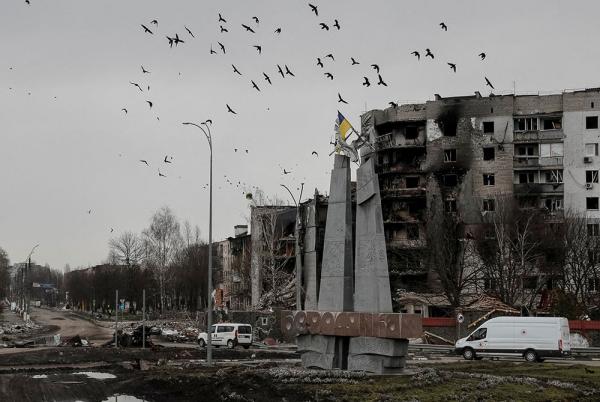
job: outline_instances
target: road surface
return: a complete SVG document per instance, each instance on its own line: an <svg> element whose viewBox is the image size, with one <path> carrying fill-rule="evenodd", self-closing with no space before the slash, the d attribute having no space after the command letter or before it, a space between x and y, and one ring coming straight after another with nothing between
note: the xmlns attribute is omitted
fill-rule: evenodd
<svg viewBox="0 0 600 402"><path fill-rule="evenodd" d="M32 308L31 319L35 322L41 325L46 325L57 326L60 328L48 334L60 334L62 340L78 335L82 338L87 340L97 346L111 339L114 333L112 329L99 326L74 314L67 310L52 310L44 308Z"/></svg>

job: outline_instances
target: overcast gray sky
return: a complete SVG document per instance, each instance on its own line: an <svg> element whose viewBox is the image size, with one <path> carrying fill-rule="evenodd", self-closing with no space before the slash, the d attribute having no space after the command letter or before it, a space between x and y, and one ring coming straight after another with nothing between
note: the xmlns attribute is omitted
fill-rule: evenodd
<svg viewBox="0 0 600 402"><path fill-rule="evenodd" d="M594 44L600 33L600 3L593 1L386 1L310 0L318 6L319 16L313 15L306 1L62 0L2 0L0 16L0 244L14 262L22 261L37 242L36 260L61 269L67 262L73 267L97 264L107 257L109 238L125 230L139 231L146 227L153 212L167 204L179 218L199 225L205 239L208 232L208 148L200 130L180 125L184 121L213 120L215 193L214 240L232 235L235 224L246 223L248 204L242 192L256 185L268 194L290 199L280 183L295 189L303 181L309 196L316 188L327 193L333 125L338 109L358 128L362 111L385 108L389 101L425 101L437 93L443 96L468 95L478 90L486 94L484 75L491 79L499 93L512 92L514 82L518 92L559 91L564 89L599 86L600 48ZM430 47L436 59L418 61L409 52ZM388 87L379 86L371 64L377 62ZM275 65L287 65L296 76L281 79ZM170 49L165 35L178 35L186 42ZM227 20L228 33L220 33L218 12ZM445 62L457 63L457 73L452 73ZM361 85L364 75L374 84L368 88ZM246 186L229 186L225 176ZM350 104L337 104L338 91ZM240 24L250 25L257 33L246 32ZM317 56L326 64L323 70L315 64ZM149 27L155 35L144 33L140 23ZM130 85L129 81L140 83L144 93ZM328 23L330 31L320 30L319 22ZM162 162L166 154L173 157L171 165ZM263 79L263 71L272 78L272 86ZM449 26L446 33L438 26L442 20ZM226 113L226 102L239 114ZM483 51L489 56L483 62L477 55ZM250 80L255 80L262 92L253 89ZM333 28L333 19L338 19L342 29ZM334 80L327 79L323 73L332 72ZM261 56L252 45L262 45ZM233 73L232 62L243 75ZM361 63L352 67L351 56ZM336 61L323 57L332 52ZM168 177L158 178L158 168ZM152 73L143 75L141 65ZM226 47L223 55L217 41ZM155 104L150 111L146 99ZM195 33L193 39L183 26ZM217 55L209 54L211 44ZM284 176L282 168L293 172Z"/></svg>

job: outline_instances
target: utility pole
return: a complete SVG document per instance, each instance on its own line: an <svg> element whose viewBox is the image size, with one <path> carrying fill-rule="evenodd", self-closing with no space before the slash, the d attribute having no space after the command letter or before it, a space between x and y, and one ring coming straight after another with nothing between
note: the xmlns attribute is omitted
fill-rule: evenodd
<svg viewBox="0 0 600 402"><path fill-rule="evenodd" d="M145 346L145 309L146 311L145 304L145 289L143 289L143 295L142 293L143 299L143 304L142 308L143 312L142 329L142 347L144 350Z"/></svg>
<svg viewBox="0 0 600 402"><path fill-rule="evenodd" d="M118 328L118 290L116 290L115 297L115 348L118 348L118 338L117 334Z"/></svg>

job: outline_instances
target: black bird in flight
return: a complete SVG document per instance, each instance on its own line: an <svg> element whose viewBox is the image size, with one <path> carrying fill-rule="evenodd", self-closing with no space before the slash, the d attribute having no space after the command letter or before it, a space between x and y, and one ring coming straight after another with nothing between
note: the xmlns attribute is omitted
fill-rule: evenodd
<svg viewBox="0 0 600 402"><path fill-rule="evenodd" d="M373 67L373 68L378 74L380 71L380 69L378 65L376 64L372 64L371 67Z"/></svg>
<svg viewBox="0 0 600 402"><path fill-rule="evenodd" d="M429 48L426 49L426 53L425 57L432 57L430 58L434 59L434 55L431 52Z"/></svg>
<svg viewBox="0 0 600 402"><path fill-rule="evenodd" d="M114 231L114 229L112 228L110 228L110 233L113 233Z"/></svg>
<svg viewBox="0 0 600 402"><path fill-rule="evenodd" d="M281 67L279 67L281 66L277 64L279 74L280 73L283 79L284 78L285 78L284 72L283 71Z"/></svg>
<svg viewBox="0 0 600 402"><path fill-rule="evenodd" d="M139 84L132 82L129 83L132 84L132 85L137 87L139 90L143 92L143 90L140 86Z"/></svg>
<svg viewBox="0 0 600 402"><path fill-rule="evenodd" d="M337 28L339 30L340 30L340 26L338 20L336 19L335 18L333 26Z"/></svg>
<svg viewBox="0 0 600 402"><path fill-rule="evenodd" d="M252 80L251 79L252 85L252 87L256 89L256 90L260 92L260 90L256 83Z"/></svg>
<svg viewBox="0 0 600 402"><path fill-rule="evenodd" d="M317 65L321 67L322 69L324 66L320 58L318 56L317 58Z"/></svg>
<svg viewBox="0 0 600 402"><path fill-rule="evenodd" d="M140 162L144 163L148 166L149 166L148 162L145 160L140 160Z"/></svg>
<svg viewBox="0 0 600 402"><path fill-rule="evenodd" d="M208 123L212 125L212 123L213 123L211 119L207 119L204 123Z"/></svg>
<svg viewBox="0 0 600 402"><path fill-rule="evenodd" d="M493 89L495 89L491 82L490 81L487 77L484 77L486 82L486 86L488 86L492 88Z"/></svg>
<svg viewBox="0 0 600 402"><path fill-rule="evenodd" d="M175 46L176 45L177 47L178 43L185 43L185 41L184 41L179 38L177 32L174 39Z"/></svg>
<svg viewBox="0 0 600 402"><path fill-rule="evenodd" d="M289 70L289 69L287 65L283 65L285 66L285 73L294 77L296 76Z"/></svg>
<svg viewBox="0 0 600 402"><path fill-rule="evenodd" d="M309 3L310 4L308 4L311 9L315 14L317 17L318 15L318 11L317 6L313 5Z"/></svg>
<svg viewBox="0 0 600 402"><path fill-rule="evenodd" d="M30 0L25 0L25 3L29 5L30 5Z"/></svg>
<svg viewBox="0 0 600 402"><path fill-rule="evenodd" d="M153 33L149 28L142 24L141 23L142 29L143 27L145 33L148 33L153 34Z"/></svg>
<svg viewBox="0 0 600 402"><path fill-rule="evenodd" d="M159 168L158 170L157 168L159 177L164 177L166 178L167 176L161 173Z"/></svg>
<svg viewBox="0 0 600 402"><path fill-rule="evenodd" d="M326 77L331 79L332 80L334 79L333 75L331 73L327 72L323 74L326 76Z"/></svg>
<svg viewBox="0 0 600 402"><path fill-rule="evenodd" d="M190 35L194 38L195 38L194 34L192 33L190 29L185 26L184 27Z"/></svg>
<svg viewBox="0 0 600 402"><path fill-rule="evenodd" d="M149 108L151 109L153 105L153 102L147 100L146 102L149 104Z"/></svg>
<svg viewBox="0 0 600 402"><path fill-rule="evenodd" d="M285 167L283 170L283 174L286 175L292 173L291 171L286 171Z"/></svg>
<svg viewBox="0 0 600 402"><path fill-rule="evenodd" d="M347 104L349 103L343 99L340 94L339 92L338 94L338 103L342 103Z"/></svg>
<svg viewBox="0 0 600 402"><path fill-rule="evenodd" d="M282 33L281 32L281 28L277 28L274 32L278 34Z"/></svg>
<svg viewBox="0 0 600 402"><path fill-rule="evenodd" d="M153 24L157 26L158 26L158 21L155 19L151 21L151 24Z"/></svg>
<svg viewBox="0 0 600 402"><path fill-rule="evenodd" d="M168 160L168 155L165 155L164 162L165 163L172 163L172 162Z"/></svg>
<svg viewBox="0 0 600 402"><path fill-rule="evenodd" d="M482 58L480 59L483 60L486 58L486 54L483 52L478 55Z"/></svg>
<svg viewBox="0 0 600 402"><path fill-rule="evenodd" d="M312 151L311 154L312 155L314 155L318 157L318 153L316 151Z"/></svg>
<svg viewBox="0 0 600 402"><path fill-rule="evenodd" d="M259 24L259 20L258 17L254 16L255 17L252 17L256 24Z"/></svg>
<svg viewBox="0 0 600 402"><path fill-rule="evenodd" d="M253 47L257 49L259 55L261 54L262 48L260 45L254 45Z"/></svg>
<svg viewBox="0 0 600 402"><path fill-rule="evenodd" d="M212 46L211 44L210 53L211 54L217 54L217 52L213 50Z"/></svg>
<svg viewBox="0 0 600 402"><path fill-rule="evenodd" d="M237 152L239 150L236 148L234 148L234 152ZM229 179L226 180L229 182Z"/></svg>
<svg viewBox="0 0 600 402"><path fill-rule="evenodd" d="M233 114L237 114L227 103L226 105L228 112L232 113Z"/></svg>
<svg viewBox="0 0 600 402"><path fill-rule="evenodd" d="M226 32L228 32L228 30L221 25L220 26L220 31L221 33Z"/></svg>
<svg viewBox="0 0 600 402"><path fill-rule="evenodd" d="M235 65L232 64L233 70L233 71L241 76L242 75L239 71L235 66Z"/></svg>
<svg viewBox="0 0 600 402"><path fill-rule="evenodd" d="M362 85L368 87L371 85L369 79L366 77L362 77L364 78L364 83L363 81Z"/></svg>
<svg viewBox="0 0 600 402"><path fill-rule="evenodd" d="M394 108L397 108L398 106L398 104L392 101L388 103L390 104L389 105Z"/></svg>
<svg viewBox="0 0 600 402"><path fill-rule="evenodd" d="M169 40L168 41L170 46L172 49L172 47L174 43L174 38L172 38L168 36L165 37Z"/></svg>
<svg viewBox="0 0 600 402"><path fill-rule="evenodd" d="M448 29L446 24L443 22L442 22L439 24L442 30L443 29L444 31L448 31L446 30Z"/></svg>
<svg viewBox="0 0 600 402"><path fill-rule="evenodd" d="M218 22L222 22L226 23L227 21L222 17L220 13L217 15L219 15L219 19Z"/></svg>
<svg viewBox="0 0 600 402"><path fill-rule="evenodd" d="M246 31L248 31L254 33L256 32L250 27L244 24L242 24L242 27L246 29Z"/></svg>
<svg viewBox="0 0 600 402"><path fill-rule="evenodd" d="M125 112L127 115L128 111L126 108L125 108L120 109Z"/></svg>
<svg viewBox="0 0 600 402"><path fill-rule="evenodd" d="M328 25L324 23L319 23L320 26L322 30L324 29L328 31L329 29Z"/></svg>
<svg viewBox="0 0 600 402"><path fill-rule="evenodd" d="M449 65L452 70L456 73L456 64L452 63L448 63L450 62L446 63Z"/></svg>
<svg viewBox="0 0 600 402"><path fill-rule="evenodd" d="M263 72L263 75L265 79L268 83L272 85L272 83L269 76L267 75L265 75L267 74Z"/></svg>
<svg viewBox="0 0 600 402"><path fill-rule="evenodd" d="M143 66L142 64L141 68L143 73L150 73L150 71L146 70Z"/></svg>
<svg viewBox="0 0 600 402"><path fill-rule="evenodd" d="M378 80L377 85L382 85L387 87L387 83L384 82L380 74L378 74Z"/></svg>
<svg viewBox="0 0 600 402"><path fill-rule="evenodd" d="M89 215L90 214L91 214L92 209L91 211L91 209L87 211Z"/></svg>
<svg viewBox="0 0 600 402"><path fill-rule="evenodd" d="M324 57L328 57L332 59L332 61L335 61L333 54L329 53L331 54L328 54Z"/></svg>
<svg viewBox="0 0 600 402"><path fill-rule="evenodd" d="M218 42L219 45L221 49L224 54L226 53L224 45L222 43Z"/></svg>
<svg viewBox="0 0 600 402"><path fill-rule="evenodd" d="M418 58L419 61L420 59L420 53L418 51L414 51L410 53Z"/></svg>
<svg viewBox="0 0 600 402"><path fill-rule="evenodd" d="M356 61L352 56L351 59L351 65L356 65L360 64L360 63Z"/></svg>

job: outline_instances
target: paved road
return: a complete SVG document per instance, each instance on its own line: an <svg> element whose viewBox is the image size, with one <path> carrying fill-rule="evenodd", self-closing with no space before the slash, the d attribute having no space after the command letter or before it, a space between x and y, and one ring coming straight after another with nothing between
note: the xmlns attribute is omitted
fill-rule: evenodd
<svg viewBox="0 0 600 402"><path fill-rule="evenodd" d="M87 320L81 318L73 314L67 310L54 310L37 308L33 308L31 315L32 320L37 323L43 325L54 325L59 327L59 329L50 333L53 334L60 334L62 339L70 338L76 335L86 339L96 345L98 345L110 340L113 335L113 329L101 327Z"/></svg>

